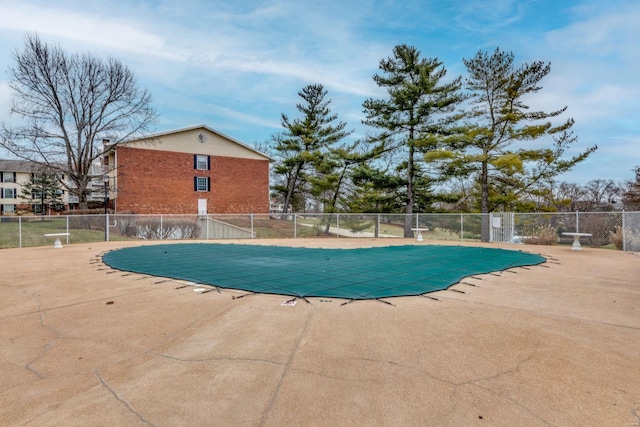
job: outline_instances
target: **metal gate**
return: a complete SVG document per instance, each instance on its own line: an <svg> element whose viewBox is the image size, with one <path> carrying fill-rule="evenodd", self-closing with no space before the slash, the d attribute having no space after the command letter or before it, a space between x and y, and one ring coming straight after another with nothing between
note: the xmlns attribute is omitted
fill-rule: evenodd
<svg viewBox="0 0 640 427"><path fill-rule="evenodd" d="M490 223L490 242L512 242L514 234L514 214L511 212L500 212L496 213L490 213L489 219Z"/></svg>

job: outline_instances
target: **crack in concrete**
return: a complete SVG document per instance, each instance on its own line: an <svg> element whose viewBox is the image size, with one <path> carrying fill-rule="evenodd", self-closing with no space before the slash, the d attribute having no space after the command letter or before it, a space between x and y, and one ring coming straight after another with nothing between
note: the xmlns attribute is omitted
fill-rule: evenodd
<svg viewBox="0 0 640 427"><path fill-rule="evenodd" d="M123 405L141 421L146 424L150 426L156 426L155 424L148 420L140 413L136 410L109 385L104 379L98 370L93 370L94 374L96 375L103 387L104 387L112 394L115 399Z"/></svg>
<svg viewBox="0 0 640 427"><path fill-rule="evenodd" d="M37 302L37 310L40 314L40 325L54 332L55 336L49 340L41 352L35 358L25 365L25 369L35 375L40 379L44 379L46 377L32 366L42 358L57 341L61 337L61 332L57 329L50 326L46 324L45 313L40 311L41 307L41 300L40 296L36 294L32 296Z"/></svg>
<svg viewBox="0 0 640 427"><path fill-rule="evenodd" d="M480 382L497 378L503 375L514 373L519 371L521 364L526 363L534 357L534 353L521 360L519 360L514 368L501 371L489 376L476 378L471 380L459 382L450 381L432 374L427 371L411 365L407 365L385 360L379 360L364 358L359 358L354 360L362 360L370 362L388 364L405 369L410 369L437 381L447 384L453 387L452 394L459 386L469 385L473 385L481 388L493 394L499 395L525 410L534 417L543 423L549 426L554 424L533 411L521 402L509 396L502 393L498 393L489 387L481 385ZM344 380L344 378L338 378L315 372L306 372L321 376L334 379L340 379ZM638 417L640 421L640 416Z"/></svg>
<svg viewBox="0 0 640 427"><path fill-rule="evenodd" d="M149 351L146 353L153 354L165 358L181 362L198 362L221 361L229 361L252 362L257 362L271 364L281 366L285 366L285 363L275 361L266 359L253 358L235 357L221 357L199 358L182 358L175 356L170 355L163 353Z"/></svg>
<svg viewBox="0 0 640 427"><path fill-rule="evenodd" d="M126 293L115 295L111 295L106 297L75 303L47 308L48 309L41 310L41 304L38 300L38 306L36 312L41 313L46 313L51 311L55 311L61 309L91 304L102 301L108 300L112 300L118 298L144 293L156 291L159 289L157 288L152 288L139 291ZM0 320L17 318L32 315L34 312L29 312L25 313L22 313L6 317L0 317ZM39 295L33 297L39 300Z"/></svg>
<svg viewBox="0 0 640 427"><path fill-rule="evenodd" d="M263 413L259 426L264 426L270 414L285 378L291 366L291 363L298 352L303 339L306 334L312 318L316 310L316 306L311 306L308 312L307 318L301 332L295 345L291 352L289 357L285 365L282 373L274 391Z"/></svg>
<svg viewBox="0 0 640 427"><path fill-rule="evenodd" d="M633 426L640 426L640 407L636 407L638 408L632 408L634 409L630 410L631 414L636 417L637 422L633 424L630 425Z"/></svg>
<svg viewBox="0 0 640 427"><path fill-rule="evenodd" d="M634 330L640 330L640 326L636 326L597 321L589 319L540 310L530 309L526 309L521 307L517 307L498 304L494 304L480 301L474 301L466 299L448 297L443 294L438 296L444 300L474 304L505 309L530 313L542 314L548 316L565 319L570 319L577 322L582 322L594 325L608 326Z"/></svg>

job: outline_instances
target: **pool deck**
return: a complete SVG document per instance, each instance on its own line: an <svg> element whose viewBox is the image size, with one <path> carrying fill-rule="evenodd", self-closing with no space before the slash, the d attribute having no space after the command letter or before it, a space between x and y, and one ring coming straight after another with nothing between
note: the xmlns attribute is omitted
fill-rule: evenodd
<svg viewBox="0 0 640 427"><path fill-rule="evenodd" d="M288 297L268 295L245 295L242 291L198 292L183 282L112 270L100 262L103 252L140 243L99 243L0 250L0 425L50 426L69 425L243 426L430 425L523 425L640 426L640 254L585 247L578 252L567 246L486 245L543 254L550 259L545 265L480 276L424 297L389 298L391 305L371 300L342 305L345 300L317 298L291 306L281 305ZM411 244L462 244L408 239L338 239L246 240L237 243L343 248Z"/></svg>

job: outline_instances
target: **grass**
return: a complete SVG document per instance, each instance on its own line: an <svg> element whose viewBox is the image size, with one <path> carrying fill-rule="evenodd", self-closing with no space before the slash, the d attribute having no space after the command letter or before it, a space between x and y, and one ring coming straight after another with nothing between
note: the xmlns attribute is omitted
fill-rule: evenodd
<svg viewBox="0 0 640 427"><path fill-rule="evenodd" d="M22 217L20 224L17 218L8 222L0 222L0 249L9 248L40 246L53 245L53 238L44 236L44 234L60 233L67 232L66 218L54 218ZM91 242L104 241L104 230L78 229L69 228L69 243L87 243ZM132 239L111 233L109 240L130 240ZM66 237L61 236L61 243L66 244ZM22 239L20 242L20 235Z"/></svg>

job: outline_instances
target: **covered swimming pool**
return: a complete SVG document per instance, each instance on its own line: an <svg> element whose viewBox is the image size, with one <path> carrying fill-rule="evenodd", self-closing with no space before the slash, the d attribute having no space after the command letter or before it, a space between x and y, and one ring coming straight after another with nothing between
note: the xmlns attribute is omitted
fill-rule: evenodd
<svg viewBox="0 0 640 427"><path fill-rule="evenodd" d="M420 245L391 246L353 249L330 249L234 244L188 243L151 245L125 248L106 253L102 260L113 269L188 281L193 283L256 293L275 294L301 298L317 297L361 300L420 295L446 289L468 276L506 270L516 267L537 265L545 262L545 257L516 250L462 246Z"/></svg>

